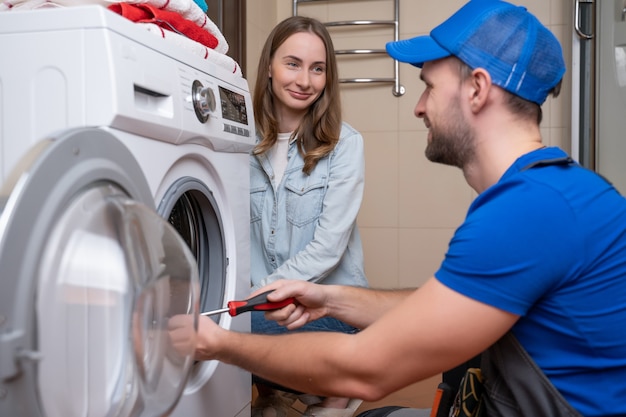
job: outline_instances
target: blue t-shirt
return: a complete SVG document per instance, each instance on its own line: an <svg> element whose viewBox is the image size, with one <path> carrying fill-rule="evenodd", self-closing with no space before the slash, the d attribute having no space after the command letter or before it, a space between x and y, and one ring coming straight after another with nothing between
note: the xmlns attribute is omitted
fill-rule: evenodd
<svg viewBox="0 0 626 417"><path fill-rule="evenodd" d="M470 207L465 221L456 231L442 265L435 275L442 284L475 300L521 316L512 330L522 345L568 402L585 416L626 415L626 200L602 177L576 164L559 163L524 169L535 161L567 157L559 148L543 148L520 157L507 171L498 182L478 196Z"/></svg>

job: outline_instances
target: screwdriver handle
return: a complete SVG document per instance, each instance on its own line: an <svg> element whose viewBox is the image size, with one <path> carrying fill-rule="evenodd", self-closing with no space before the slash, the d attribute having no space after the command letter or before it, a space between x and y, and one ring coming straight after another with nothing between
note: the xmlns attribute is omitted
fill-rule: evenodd
<svg viewBox="0 0 626 417"><path fill-rule="evenodd" d="M267 295L274 290L270 290L246 300L236 301L228 301L229 314L233 317L245 312L252 311L265 311L276 310L286 306L295 302L293 297L277 302L271 302L267 300Z"/></svg>

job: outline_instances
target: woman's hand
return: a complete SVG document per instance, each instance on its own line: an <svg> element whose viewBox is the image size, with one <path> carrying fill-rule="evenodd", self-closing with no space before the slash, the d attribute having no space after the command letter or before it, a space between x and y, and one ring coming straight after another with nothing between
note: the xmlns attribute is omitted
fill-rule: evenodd
<svg viewBox="0 0 626 417"><path fill-rule="evenodd" d="M279 310L269 311L265 313L266 319L276 321L279 325L284 326L290 330L296 329L311 321L324 317L328 314L327 304L327 289L332 286L322 285L300 280L288 280L282 279L276 281L269 285L254 292L251 296L270 290L275 290L268 295L268 301L279 302L291 297L295 298L296 302L288 305Z"/></svg>

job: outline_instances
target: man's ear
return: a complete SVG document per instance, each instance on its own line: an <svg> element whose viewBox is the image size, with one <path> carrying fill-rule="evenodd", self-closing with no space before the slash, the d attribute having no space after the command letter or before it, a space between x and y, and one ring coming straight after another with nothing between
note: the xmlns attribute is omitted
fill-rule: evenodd
<svg viewBox="0 0 626 417"><path fill-rule="evenodd" d="M469 101L471 110L475 113L481 110L487 101L492 87L492 81L489 73L484 68L477 68L473 70L468 82L470 82Z"/></svg>

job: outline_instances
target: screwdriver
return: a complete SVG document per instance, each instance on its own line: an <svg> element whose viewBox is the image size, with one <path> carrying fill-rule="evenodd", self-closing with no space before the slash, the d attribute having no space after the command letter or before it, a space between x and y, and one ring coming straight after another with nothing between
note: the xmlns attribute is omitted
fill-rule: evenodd
<svg viewBox="0 0 626 417"><path fill-rule="evenodd" d="M200 313L200 315L209 316L220 314L227 312L233 317L245 312L252 311L265 311L276 310L286 306L295 302L295 298L290 298L277 302L271 302L267 300L267 295L274 290L270 290L249 299L237 301L229 301L227 304L228 307L216 310Z"/></svg>

